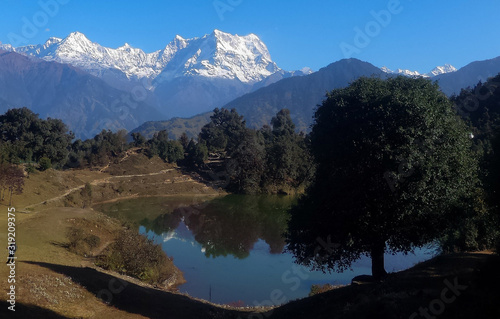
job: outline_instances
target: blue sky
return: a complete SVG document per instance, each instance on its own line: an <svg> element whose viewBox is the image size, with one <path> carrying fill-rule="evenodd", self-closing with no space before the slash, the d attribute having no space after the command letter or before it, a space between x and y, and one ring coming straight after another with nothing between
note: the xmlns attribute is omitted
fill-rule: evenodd
<svg viewBox="0 0 500 319"><path fill-rule="evenodd" d="M87 35L89 39L102 45L115 48L127 43L149 52L161 49L178 34L186 38L202 36L216 29L235 34L245 35L253 32L266 43L274 61L283 69L293 70L308 66L316 70L349 55L380 67L386 66L392 69L402 68L427 72L437 65L449 63L457 67L461 67L475 60L482 60L500 56L500 34L498 26L498 15L500 11L500 0L467 1L463 0L447 1L423 0L353 0L349 1L323 0L300 1L296 0L277 1L267 0L155 0L142 1L90 0L43 0L37 1L1 0L0 5L0 39L1 43L24 42L31 44L43 43L51 36L64 37L76 30ZM374 17L382 12L379 21Z"/></svg>

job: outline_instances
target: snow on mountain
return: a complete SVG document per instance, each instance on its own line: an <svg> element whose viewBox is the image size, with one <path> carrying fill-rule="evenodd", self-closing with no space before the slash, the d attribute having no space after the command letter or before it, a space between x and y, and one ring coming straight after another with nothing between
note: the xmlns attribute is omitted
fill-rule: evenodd
<svg viewBox="0 0 500 319"><path fill-rule="evenodd" d="M269 76L281 70L272 60L268 50L264 43L254 34L243 36L233 35L216 30L214 32L201 38L197 38L185 40L185 47L177 52L177 53L167 65L160 76L160 80L170 80L174 78L188 76L200 76L208 78L231 79L237 79L245 83L252 83L260 81Z"/></svg>
<svg viewBox="0 0 500 319"><path fill-rule="evenodd" d="M252 83L260 81L281 69L272 61L266 45L254 34L243 36L234 35L217 30L201 38L185 39L178 35L163 49L150 53L146 53L140 49L131 47L127 42L124 46L114 49L105 47L91 41L83 34L75 31L65 38L51 38L42 45L30 45L13 49L10 45L0 45L0 49L16 52L50 61L54 61L73 65L87 71L93 75L100 76L107 70L116 69L122 72L130 79L138 79L145 78L154 79L161 74L162 81L178 77L191 76L199 76L212 78L237 79L245 83Z"/></svg>
<svg viewBox="0 0 500 319"><path fill-rule="evenodd" d="M404 69L398 69L394 71L384 66L381 69L383 72L391 74L397 74L412 77L422 77L427 78L437 76L437 75L449 73L457 71L457 69L451 65L450 64L446 64L443 66L438 66L428 73L422 74L417 71L413 71Z"/></svg>
<svg viewBox="0 0 500 319"><path fill-rule="evenodd" d="M453 72L457 71L457 69L453 66L449 64L445 64L444 66L439 66L433 69L431 72L430 72L426 74L430 77Z"/></svg>

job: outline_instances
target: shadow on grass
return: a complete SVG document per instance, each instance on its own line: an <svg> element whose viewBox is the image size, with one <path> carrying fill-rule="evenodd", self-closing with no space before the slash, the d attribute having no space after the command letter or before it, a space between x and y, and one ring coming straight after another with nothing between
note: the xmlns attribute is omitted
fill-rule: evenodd
<svg viewBox="0 0 500 319"><path fill-rule="evenodd" d="M47 309L32 305L27 305L22 303L16 302L15 308L15 312L7 309L11 306L8 302L4 301L0 301L0 318L24 318L28 319L32 318L41 319L63 319L67 318L52 311Z"/></svg>
<svg viewBox="0 0 500 319"><path fill-rule="evenodd" d="M54 246L66 249L69 249L70 246L69 243L60 242L52 241L49 243Z"/></svg>
<svg viewBox="0 0 500 319"><path fill-rule="evenodd" d="M220 308L191 299L185 296L145 287L140 286L113 276L98 271L92 268L86 267L85 268L66 266L40 262L25 262L27 263L44 267L58 273L71 277L73 281L81 285L99 299L111 306L129 313L133 313L152 318L181 318L185 319L196 318L237 318L240 313Z"/></svg>

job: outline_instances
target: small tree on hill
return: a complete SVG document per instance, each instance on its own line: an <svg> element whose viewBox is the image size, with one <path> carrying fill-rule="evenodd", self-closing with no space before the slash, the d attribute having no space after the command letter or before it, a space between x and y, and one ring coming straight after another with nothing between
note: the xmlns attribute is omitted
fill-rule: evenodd
<svg viewBox="0 0 500 319"><path fill-rule="evenodd" d="M41 171L45 171L51 168L52 166L51 161L50 159L46 157L42 157L39 161L39 167Z"/></svg>
<svg viewBox="0 0 500 319"><path fill-rule="evenodd" d="M463 199L473 194L477 186L477 162L471 150L471 141L468 128L456 115L449 100L439 90L438 85L429 80L398 77L386 81L374 78L362 78L352 83L349 87L332 91L315 113L315 122L311 135L311 148L318 165L315 179L306 194L291 211L288 236L289 250L293 252L298 262L319 269L333 269L343 271L362 255L371 256L373 277L380 278L386 274L384 267L384 252L408 252L435 239L448 227L452 227L457 218L453 208L461 205Z"/></svg>
<svg viewBox="0 0 500 319"><path fill-rule="evenodd" d="M15 194L22 194L24 183L24 173L23 169L15 165L7 164L0 164L0 185L2 192L1 200L4 200L5 192L8 191L9 195L9 206L13 205L12 204L12 196L15 192Z"/></svg>

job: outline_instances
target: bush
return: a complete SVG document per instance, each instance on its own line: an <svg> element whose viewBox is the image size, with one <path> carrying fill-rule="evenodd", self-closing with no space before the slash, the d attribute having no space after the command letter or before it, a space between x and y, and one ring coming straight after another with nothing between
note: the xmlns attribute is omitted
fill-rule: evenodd
<svg viewBox="0 0 500 319"><path fill-rule="evenodd" d="M52 166L51 160L50 159L46 157L41 157L39 161L39 169L42 171L44 171L51 168Z"/></svg>
<svg viewBox="0 0 500 319"><path fill-rule="evenodd" d="M83 256L91 255L91 250L99 246L100 244L100 237L93 234L87 234L83 229L75 227L70 227L67 231L66 237L69 239L69 243L68 247L70 251Z"/></svg>
<svg viewBox="0 0 500 319"><path fill-rule="evenodd" d="M30 175L31 174L32 174L36 172L35 168L32 164L28 164L30 165L26 166L26 171L28 174L28 178Z"/></svg>
<svg viewBox="0 0 500 319"><path fill-rule="evenodd" d="M334 286L330 284L319 285L313 284L311 287L311 289L309 295L310 297L315 295L329 291L335 289L335 286Z"/></svg>
<svg viewBox="0 0 500 319"><path fill-rule="evenodd" d="M172 262L165 254L160 245L154 244L153 240L147 238L130 230L123 230L117 236L116 240L110 247L106 254L98 257L97 265L103 268L115 271L132 276L151 284L160 284L171 277L176 272Z"/></svg>

